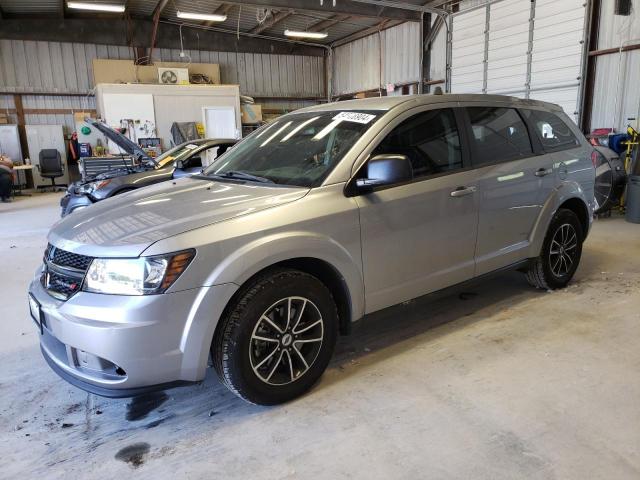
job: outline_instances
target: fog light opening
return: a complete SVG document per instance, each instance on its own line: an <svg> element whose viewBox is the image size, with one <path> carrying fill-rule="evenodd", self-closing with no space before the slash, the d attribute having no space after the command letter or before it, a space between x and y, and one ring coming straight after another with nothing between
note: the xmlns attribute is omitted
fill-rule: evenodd
<svg viewBox="0 0 640 480"><path fill-rule="evenodd" d="M116 365L115 373L120 376L126 376L126 373L121 367L117 366Z"/></svg>

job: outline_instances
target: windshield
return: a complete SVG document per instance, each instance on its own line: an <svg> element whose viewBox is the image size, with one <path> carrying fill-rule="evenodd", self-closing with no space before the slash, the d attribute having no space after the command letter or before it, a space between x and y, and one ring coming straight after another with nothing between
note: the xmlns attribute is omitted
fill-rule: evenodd
<svg viewBox="0 0 640 480"><path fill-rule="evenodd" d="M233 178L244 181L260 181L293 186L310 187L319 185L352 146L383 112L375 111L331 111L327 112L312 112L286 115L257 131L249 136L208 167L203 175Z"/></svg>
<svg viewBox="0 0 640 480"><path fill-rule="evenodd" d="M199 145L192 143L186 143L174 147L156 158L155 161L157 165L156 168L161 168L165 166L170 162L179 160L186 156L195 149L199 148Z"/></svg>

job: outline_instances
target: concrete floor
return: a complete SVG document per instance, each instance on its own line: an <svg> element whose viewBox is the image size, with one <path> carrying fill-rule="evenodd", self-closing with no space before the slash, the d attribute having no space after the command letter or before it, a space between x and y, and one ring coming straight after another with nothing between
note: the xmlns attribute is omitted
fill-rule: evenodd
<svg viewBox="0 0 640 480"><path fill-rule="evenodd" d="M583 252L583 261L570 288L550 294L529 288L520 274L508 274L431 303L412 305L363 325L356 334L340 341L334 362L319 384L307 396L284 406L268 408L247 405L223 388L211 372L203 384L137 400L108 400L83 393L58 378L39 355L37 333L27 313L26 285L41 259L47 228L58 218L57 194L45 194L0 206L0 360L0 478L157 478L470 479L640 479L640 225L631 225L618 218L597 221Z"/></svg>

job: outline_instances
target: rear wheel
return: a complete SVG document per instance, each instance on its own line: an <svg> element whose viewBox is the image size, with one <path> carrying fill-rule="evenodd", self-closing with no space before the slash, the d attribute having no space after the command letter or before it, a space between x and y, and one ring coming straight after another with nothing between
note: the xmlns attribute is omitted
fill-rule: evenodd
<svg viewBox="0 0 640 480"><path fill-rule="evenodd" d="M329 362L336 342L338 318L336 306L327 287L315 277L297 270L277 269L256 278L242 289L234 302L227 310L212 345L212 355L215 368L220 378L232 391L245 400L255 404L270 405L286 402L303 394L319 379Z"/></svg>
<svg viewBox="0 0 640 480"><path fill-rule="evenodd" d="M545 238L540 256L535 259L526 274L526 278L532 286L543 289L551 290L563 288L569 283L578 267L581 256L584 234L580 221L573 211L566 209L559 209L552 219Z"/></svg>

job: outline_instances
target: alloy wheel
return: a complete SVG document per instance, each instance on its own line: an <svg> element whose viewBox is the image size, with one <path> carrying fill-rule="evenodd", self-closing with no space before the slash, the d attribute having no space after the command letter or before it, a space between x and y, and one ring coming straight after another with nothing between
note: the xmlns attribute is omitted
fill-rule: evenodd
<svg viewBox="0 0 640 480"><path fill-rule="evenodd" d="M302 377L312 366L321 350L324 333L324 324L322 316L316 305L309 299L297 296L291 296L280 300L269 307L260 317L253 330L250 341L249 352L251 367L258 378L267 384L279 386L291 383Z"/></svg>
<svg viewBox="0 0 640 480"><path fill-rule="evenodd" d="M561 277L568 274L571 270L576 258L578 243L578 238L577 233L573 225L566 223L560 226L556 231L552 240L549 253L549 260L552 273L557 277Z"/></svg>

